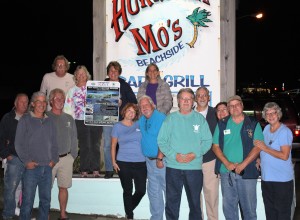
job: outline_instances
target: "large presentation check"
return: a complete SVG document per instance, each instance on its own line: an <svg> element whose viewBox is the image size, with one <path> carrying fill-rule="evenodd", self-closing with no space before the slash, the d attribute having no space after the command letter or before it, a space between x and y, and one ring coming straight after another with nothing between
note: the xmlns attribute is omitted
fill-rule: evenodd
<svg viewBox="0 0 300 220"><path fill-rule="evenodd" d="M109 126L111 126L117 122L119 117L119 109L118 105L120 94L120 82L102 81L88 81L86 86L87 86L86 104L84 121L85 125Z"/></svg>

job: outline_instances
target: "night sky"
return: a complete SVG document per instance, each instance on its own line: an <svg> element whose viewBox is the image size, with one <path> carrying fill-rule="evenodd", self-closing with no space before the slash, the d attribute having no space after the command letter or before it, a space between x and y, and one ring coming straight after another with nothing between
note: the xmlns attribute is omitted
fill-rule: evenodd
<svg viewBox="0 0 300 220"><path fill-rule="evenodd" d="M256 82L265 82L277 85L284 82L287 89L300 88L300 64L299 41L300 37L299 30L300 24L299 13L297 7L284 1L274 0L270 1L264 0L241 0L237 6L236 16L237 18L258 12L264 13L264 17L260 20L249 16L236 20L236 35L237 39L236 46L236 56L237 84Z"/></svg>
<svg viewBox="0 0 300 220"><path fill-rule="evenodd" d="M86 65L91 74L93 69L93 35L92 0L76 1L70 1L60 0L58 1L7 1L2 3L1 24L2 29L1 34L2 44L1 48L2 56L1 62L2 70L0 84L0 97L1 101L0 116L4 113L10 110L13 106L13 100L16 94L20 92L24 92L31 96L33 92L38 91L44 74L52 71L52 62L57 55L64 54L72 64L69 72L73 73L77 65Z"/></svg>
<svg viewBox="0 0 300 220"><path fill-rule="evenodd" d="M63 54L72 62L70 71L72 74L77 65L86 65L91 74L93 69L93 39L92 0L73 1L69 0L53 1L4 1L1 5L2 10L1 17L1 47L2 57L1 62L2 70L0 84L0 96L1 102L0 117L12 108L14 96L19 92L25 92L30 96L34 92L39 90L41 81L44 74L52 71L51 65L56 55ZM275 0L241 0L237 5L237 17L261 11L265 14L264 18L258 21L251 17L246 17L238 20L236 24L237 39L236 48L237 87L243 83L262 82L267 82L271 84L276 84L284 82L287 88L299 88L300 69L299 34L297 30L300 26L300 20L296 13L297 8L289 4L290 2Z"/></svg>

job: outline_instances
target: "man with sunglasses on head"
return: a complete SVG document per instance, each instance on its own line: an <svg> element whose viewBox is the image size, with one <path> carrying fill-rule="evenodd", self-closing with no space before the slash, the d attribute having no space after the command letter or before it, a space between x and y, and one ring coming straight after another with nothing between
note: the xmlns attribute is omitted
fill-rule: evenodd
<svg viewBox="0 0 300 220"><path fill-rule="evenodd" d="M238 207L239 203L243 214L243 218L249 220L256 220L257 216L256 212L257 202L256 189L259 172L256 167L256 158L258 157L260 150L253 142L255 140L264 140L261 126L254 117L249 117L243 113L243 103L241 97L236 94L228 99L227 104L230 114L230 115L220 120L219 121L213 136L213 150L217 157L215 172L220 175L223 200L223 212L226 219L239 220L239 214Z"/></svg>
<svg viewBox="0 0 300 220"><path fill-rule="evenodd" d="M40 91L46 94L47 95L47 99L49 99L49 95L52 90L56 88L60 88L61 89L66 93L67 93L69 89L75 85L75 83L73 79L73 75L67 72L69 70L70 66L69 62L65 56L63 55L60 55L56 56L52 64L52 66L53 72L47 73L43 76L43 79L41 84ZM51 107L49 102L46 110L50 111Z"/></svg>

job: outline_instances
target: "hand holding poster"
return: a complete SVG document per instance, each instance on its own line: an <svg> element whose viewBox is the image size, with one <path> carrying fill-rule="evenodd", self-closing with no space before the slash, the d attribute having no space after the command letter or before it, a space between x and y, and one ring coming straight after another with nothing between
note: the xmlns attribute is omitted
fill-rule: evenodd
<svg viewBox="0 0 300 220"><path fill-rule="evenodd" d="M86 85L87 86L86 105L85 110L84 121L85 125L109 126L111 126L118 121L119 115L119 108L118 103L119 105L120 91L120 82L100 81L88 81Z"/></svg>

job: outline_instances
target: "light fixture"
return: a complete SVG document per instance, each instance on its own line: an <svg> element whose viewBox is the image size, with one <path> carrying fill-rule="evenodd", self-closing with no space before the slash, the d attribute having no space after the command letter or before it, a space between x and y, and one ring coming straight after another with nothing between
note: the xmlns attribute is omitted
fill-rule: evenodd
<svg viewBox="0 0 300 220"><path fill-rule="evenodd" d="M259 12L261 13L248 14L248 15L241 16L236 18L236 20L240 20L247 17L253 17L257 19L261 19L263 17L263 13Z"/></svg>
<svg viewBox="0 0 300 220"><path fill-rule="evenodd" d="M255 14L255 16L257 19L261 19L263 17L263 13L257 13L259 14Z"/></svg>

